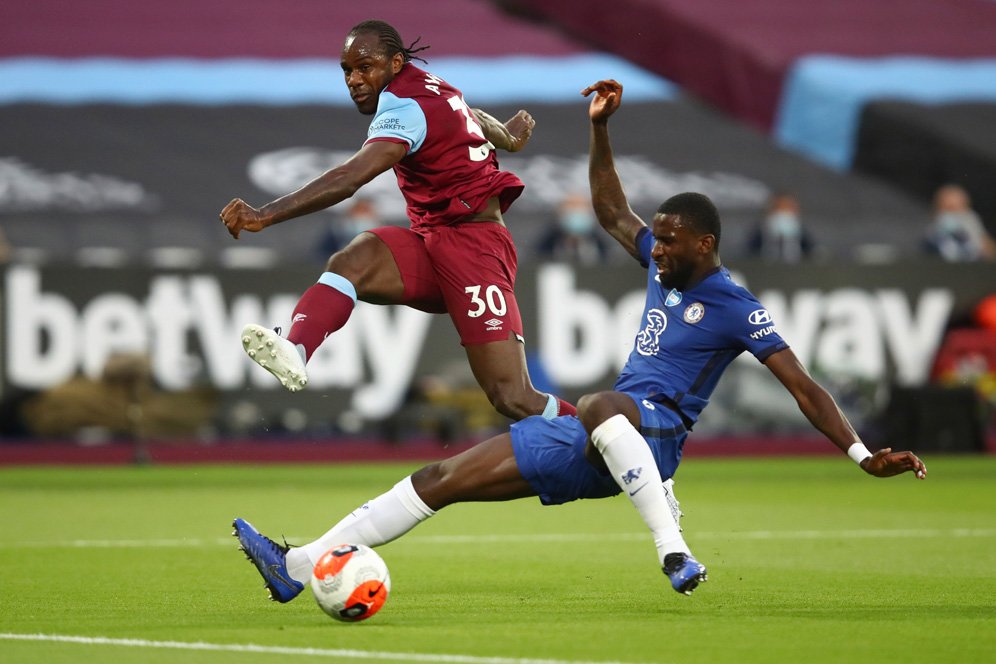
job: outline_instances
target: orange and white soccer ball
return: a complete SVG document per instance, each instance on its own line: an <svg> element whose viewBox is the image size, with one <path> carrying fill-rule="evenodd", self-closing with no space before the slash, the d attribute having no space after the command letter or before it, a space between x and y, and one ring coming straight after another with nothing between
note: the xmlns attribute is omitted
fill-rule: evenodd
<svg viewBox="0 0 996 664"><path fill-rule="evenodd" d="M343 544L332 548L321 557L314 567L310 584L317 602L324 612L337 621L358 622L371 617L379 611L387 599L390 589L390 575L385 562L374 550L364 545L352 544Z"/></svg>

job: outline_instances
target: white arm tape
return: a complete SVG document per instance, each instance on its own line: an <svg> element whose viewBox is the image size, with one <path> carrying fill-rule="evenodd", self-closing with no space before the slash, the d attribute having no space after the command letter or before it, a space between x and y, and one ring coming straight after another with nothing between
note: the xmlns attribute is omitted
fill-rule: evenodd
<svg viewBox="0 0 996 664"><path fill-rule="evenodd" d="M873 455L861 441L857 441L850 446L847 451L847 455L856 463L860 465L861 462Z"/></svg>

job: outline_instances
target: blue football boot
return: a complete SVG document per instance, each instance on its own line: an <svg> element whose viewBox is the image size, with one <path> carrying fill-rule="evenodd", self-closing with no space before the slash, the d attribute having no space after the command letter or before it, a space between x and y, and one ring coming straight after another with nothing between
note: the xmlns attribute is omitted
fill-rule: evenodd
<svg viewBox="0 0 996 664"><path fill-rule="evenodd" d="M251 524L240 518L233 520L233 536L238 538L241 549L255 566L263 578L271 599L283 603L293 600L303 590L304 585L290 578L286 565L286 553L290 547L279 544L258 532Z"/></svg>
<svg viewBox="0 0 996 664"><path fill-rule="evenodd" d="M700 563L691 555L681 552L671 552L664 557L663 572L669 577L671 584L675 591L688 595L702 582L707 581L707 571L705 566Z"/></svg>

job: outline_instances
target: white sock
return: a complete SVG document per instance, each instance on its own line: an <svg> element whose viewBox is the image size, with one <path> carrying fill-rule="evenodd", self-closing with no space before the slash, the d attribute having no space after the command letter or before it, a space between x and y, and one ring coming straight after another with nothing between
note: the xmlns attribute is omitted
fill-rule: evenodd
<svg viewBox="0 0 996 664"><path fill-rule="evenodd" d="M302 583L308 583L314 566L323 554L336 545L345 543L365 545L375 547L391 541L405 534L421 522L435 514L417 494L409 476L396 484L392 489L368 502L344 518L318 539L308 544L290 549L287 554L286 565L291 578Z"/></svg>
<svg viewBox="0 0 996 664"><path fill-rule="evenodd" d="M652 533L661 565L667 553L676 552L690 553L670 508L660 473L648 444L643 437L624 415L619 414L610 418L597 427L591 434L592 441L601 454L614 479L636 508Z"/></svg>

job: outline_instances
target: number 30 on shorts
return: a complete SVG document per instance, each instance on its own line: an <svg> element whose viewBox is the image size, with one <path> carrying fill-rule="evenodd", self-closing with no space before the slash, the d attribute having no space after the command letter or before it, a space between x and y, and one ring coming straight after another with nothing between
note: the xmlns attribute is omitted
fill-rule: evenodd
<svg viewBox="0 0 996 664"><path fill-rule="evenodd" d="M491 314L498 316L506 315L507 307L503 293L498 286L492 284L487 286L484 292L484 298L481 297L482 286L478 285L465 287L465 293L470 294L471 302L474 308L468 310L467 315L472 318L480 317L486 311L490 310Z"/></svg>

